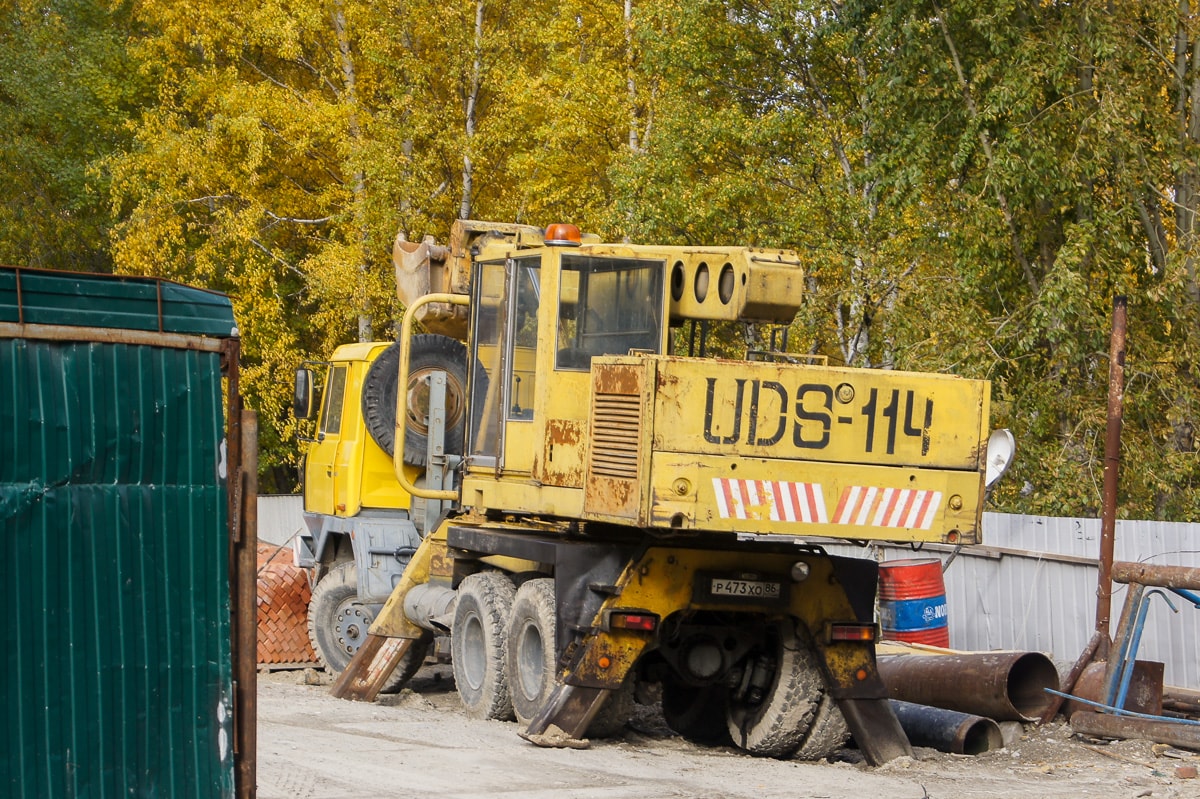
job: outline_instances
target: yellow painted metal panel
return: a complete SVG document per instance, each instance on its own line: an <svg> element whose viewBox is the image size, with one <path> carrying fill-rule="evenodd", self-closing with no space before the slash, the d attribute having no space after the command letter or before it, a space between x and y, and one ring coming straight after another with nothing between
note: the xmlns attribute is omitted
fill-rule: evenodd
<svg viewBox="0 0 1200 799"><path fill-rule="evenodd" d="M982 501L982 481L979 472L870 466L806 461L655 453L649 479L652 494L651 519L652 526L748 533L881 540L980 543L979 513Z"/></svg>
<svg viewBox="0 0 1200 799"><path fill-rule="evenodd" d="M367 432L363 421L361 403L363 383L371 363L390 345L387 341L342 345L332 354L329 375L340 369L343 374L344 386L339 423L331 429L327 423L328 407L323 407L318 425L319 438L308 444L305 482L306 511L347 517L356 515L364 508L409 508L410 498L396 480L392 460L374 441ZM420 471L415 469L409 474L412 479ZM326 391L328 396L330 378L327 378Z"/></svg>
<svg viewBox="0 0 1200 799"><path fill-rule="evenodd" d="M586 471L584 512L588 518L610 517L641 525L646 524L649 490L644 478L650 458L649 433L655 428L655 419L647 411L653 407L648 398L654 395L656 361L652 359L624 359L617 364L600 359L592 368L592 397Z"/></svg>
<svg viewBox="0 0 1200 799"><path fill-rule="evenodd" d="M864 370L790 364L714 362L661 357L655 409L654 450L705 454L972 470L979 468L987 438L988 383L949 376L880 370Z"/></svg>
<svg viewBox="0 0 1200 799"><path fill-rule="evenodd" d="M583 494L582 489L545 486L530 479L520 480L511 479L501 480L485 475L468 473L463 479L462 502L464 506L482 509L493 509L553 517L582 518Z"/></svg>

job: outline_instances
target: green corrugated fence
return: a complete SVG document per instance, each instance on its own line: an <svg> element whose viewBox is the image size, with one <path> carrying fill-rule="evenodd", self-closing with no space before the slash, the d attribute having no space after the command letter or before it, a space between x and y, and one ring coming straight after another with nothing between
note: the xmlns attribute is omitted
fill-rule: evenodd
<svg viewBox="0 0 1200 799"><path fill-rule="evenodd" d="M130 344L0 337L0 598L7 614L3 647L6 659L4 689L5 743L0 749L0 795L18 797L233 797L230 547L224 438L226 434L220 353ZM225 298L215 314L228 334L231 311ZM54 315L47 310L36 324L53 324ZM0 308L5 304L0 270Z"/></svg>

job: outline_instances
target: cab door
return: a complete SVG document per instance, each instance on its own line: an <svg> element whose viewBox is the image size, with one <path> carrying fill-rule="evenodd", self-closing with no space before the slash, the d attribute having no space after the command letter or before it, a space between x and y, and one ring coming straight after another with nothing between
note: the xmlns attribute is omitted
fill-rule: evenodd
<svg viewBox="0 0 1200 799"><path fill-rule="evenodd" d="M339 501L337 481L342 443L341 432L348 368L346 364L331 364L328 369L317 430L316 439L309 443L305 463L304 485L305 511L336 516Z"/></svg>
<svg viewBox="0 0 1200 799"><path fill-rule="evenodd" d="M478 265L474 281L475 295L473 302L474 322L472 392L475 416L472 420L469 451L475 464L493 466L497 473L530 474L536 450L534 439L534 408L538 375L536 365L540 300L541 261L539 255Z"/></svg>

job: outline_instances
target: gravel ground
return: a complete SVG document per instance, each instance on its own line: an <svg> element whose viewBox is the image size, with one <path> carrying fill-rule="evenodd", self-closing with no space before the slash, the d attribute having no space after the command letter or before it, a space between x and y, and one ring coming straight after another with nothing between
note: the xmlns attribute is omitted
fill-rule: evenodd
<svg viewBox="0 0 1200 799"><path fill-rule="evenodd" d="M471 721L463 713L447 666L427 666L403 692L370 705L331 698L326 675L307 674L287 671L259 675L257 775L259 799L411 797L450 799L519 796L523 799L652 799L671 796L698 799L779 799L840 797L902 799L956 799L960 797L1105 797L1110 799L1200 797L1200 779L1186 779L1186 767L1200 765L1200 756L1140 741L1105 742L1081 739L1062 723L1013 730L1020 737L1004 749L969 758L919 748L914 759L903 758L878 769L866 766L856 750L844 750L833 762L809 763L752 758L732 748L700 748L670 733L654 708L642 707L620 738L594 741L586 750L540 749L518 738L516 723Z"/></svg>

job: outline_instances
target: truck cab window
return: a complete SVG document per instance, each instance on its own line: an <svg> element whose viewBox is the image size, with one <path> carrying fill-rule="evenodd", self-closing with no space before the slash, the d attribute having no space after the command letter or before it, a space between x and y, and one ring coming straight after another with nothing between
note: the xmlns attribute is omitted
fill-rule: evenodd
<svg viewBox="0 0 1200 799"><path fill-rule="evenodd" d="M559 302L556 370L585 370L590 369L591 358L598 355L623 355L632 351L663 353L664 262L659 261L568 255L562 257L562 272Z"/></svg>
<svg viewBox="0 0 1200 799"><path fill-rule="evenodd" d="M515 262L513 300L512 331L509 364L509 394L506 405L509 420L532 421L536 381L536 352L538 336L538 311L540 304L540 262L536 259L523 259Z"/></svg>
<svg viewBox="0 0 1200 799"><path fill-rule="evenodd" d="M469 454L477 459L494 459L498 453L500 396L503 386L500 376L504 308L503 297L505 278L505 264L501 262L476 264L472 285L473 339L470 380L473 411L471 421Z"/></svg>
<svg viewBox="0 0 1200 799"><path fill-rule="evenodd" d="M319 432L323 436L340 434L347 370L345 366L331 366L328 373Z"/></svg>

